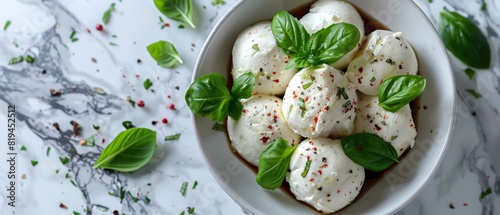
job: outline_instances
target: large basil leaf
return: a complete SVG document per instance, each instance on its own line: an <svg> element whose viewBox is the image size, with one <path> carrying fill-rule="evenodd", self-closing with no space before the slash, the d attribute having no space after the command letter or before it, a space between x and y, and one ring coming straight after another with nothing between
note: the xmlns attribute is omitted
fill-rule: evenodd
<svg viewBox="0 0 500 215"><path fill-rule="evenodd" d="M301 48L305 46L306 43L310 36L300 22L294 17L286 11L280 11L273 17L272 22L271 29L274 36L276 40L278 45L285 54L294 56L298 54Z"/></svg>
<svg viewBox="0 0 500 215"><path fill-rule="evenodd" d="M130 128L118 134L113 140L102 152L93 167L94 169L99 168L111 169L122 172L128 172L137 170L149 162L153 155L156 147L156 131L145 128Z"/></svg>
<svg viewBox="0 0 500 215"><path fill-rule="evenodd" d="M297 145L293 146L294 147L289 146L287 141L281 138L279 138L273 143L263 152L259 158L258 171L256 178L257 183L263 188L273 190L281 186L281 185L289 167L291 157L294 150L296 149Z"/></svg>
<svg viewBox="0 0 500 215"><path fill-rule="evenodd" d="M413 75L402 75L398 76L394 76L387 79L382 83L379 89L378 94L379 106L386 110L391 112L395 112L399 110L407 104L419 96L424 90L426 85L426 81L424 77Z"/></svg>
<svg viewBox="0 0 500 215"><path fill-rule="evenodd" d="M384 170L396 162L399 163L396 149L389 143L384 141L383 139L376 135L368 133L355 133L341 139L341 144L344 152L351 160L367 169L377 172Z"/></svg>
<svg viewBox="0 0 500 215"><path fill-rule="evenodd" d="M157 62L157 64L165 68L170 68L174 67L177 63L183 63L181 58L179 54L175 48L172 44L166 41L159 41L154 43L147 46L147 49L152 58Z"/></svg>
<svg viewBox="0 0 500 215"><path fill-rule="evenodd" d="M195 28L195 26L192 19L192 0L154 0L155 5L160 12L170 19L184 23L192 27L193 28Z"/></svg>
<svg viewBox="0 0 500 215"><path fill-rule="evenodd" d="M310 56L308 59L312 65L318 65L324 63L328 64L332 64L336 62L356 47L359 41L361 35L358 29L354 25L346 23L336 23L338 24L333 24L326 28L320 30L312 35L307 44L305 50Z"/></svg>
<svg viewBox="0 0 500 215"><path fill-rule="evenodd" d="M255 76L251 73L253 72L248 72L239 76L234 82L231 90L231 94L234 98L239 99L245 99L251 97L252 93L255 83Z"/></svg>
<svg viewBox="0 0 500 215"><path fill-rule="evenodd" d="M222 121L228 114L228 109L229 103L232 98L229 91L226 87L226 79L222 75L215 73L210 73L199 78L194 81L190 86L187 91L185 95L185 99L188 106L194 114L201 116L209 116L211 120L216 121Z"/></svg>
<svg viewBox="0 0 500 215"><path fill-rule="evenodd" d="M490 47L486 38L478 27L468 19L455 12L445 11L440 12L439 32L446 47L450 52L464 63L469 66L481 69L486 69L490 67L491 55Z"/></svg>

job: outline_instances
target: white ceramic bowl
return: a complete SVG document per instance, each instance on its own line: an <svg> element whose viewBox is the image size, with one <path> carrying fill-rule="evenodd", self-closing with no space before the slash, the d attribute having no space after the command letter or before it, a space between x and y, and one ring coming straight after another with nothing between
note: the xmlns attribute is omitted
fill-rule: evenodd
<svg viewBox="0 0 500 215"><path fill-rule="evenodd" d="M427 79L427 88L421 96L421 106L427 106L418 110L418 134L415 147L402 159L401 163L390 168L369 187L364 187L362 192L352 204L337 213L340 214L392 214L399 210L412 200L423 189L437 169L444 155L449 142L454 120L454 103L455 99L454 80L445 48L432 25L417 5L410 0L347 0L352 4L385 25L391 30L403 32L406 38L412 45L418 57L420 74ZM192 116L200 146L212 174L221 187L240 205L253 214L314 214L316 211L278 189L274 191L263 190L255 181L255 173L243 163L232 153L225 134L211 129L214 123L207 118ZM260 21L270 20L277 11L284 10L288 11L313 1L295 0L241 0L234 5L216 25L206 42L198 59L195 69L194 79L211 72L218 72L230 79L230 67L232 46L239 33L247 27Z"/></svg>

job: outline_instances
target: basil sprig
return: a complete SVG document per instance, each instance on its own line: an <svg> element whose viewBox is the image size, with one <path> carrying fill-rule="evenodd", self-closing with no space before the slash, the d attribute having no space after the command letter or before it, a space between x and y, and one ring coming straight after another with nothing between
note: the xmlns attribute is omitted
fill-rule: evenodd
<svg viewBox="0 0 500 215"><path fill-rule="evenodd" d="M273 190L281 186L281 185L289 167L291 156L298 145L292 146L294 147L289 146L287 141L281 138L279 138L274 142L263 152L259 158L258 171L256 178L257 183L262 187L266 189Z"/></svg>
<svg viewBox="0 0 500 215"><path fill-rule="evenodd" d="M362 166L367 169L377 172L383 171L394 163L399 163L398 159L398 155L396 149L389 143L384 141L383 139L376 135L368 133L355 133L341 139L341 145L345 154L352 160L356 163Z"/></svg>
<svg viewBox="0 0 500 215"><path fill-rule="evenodd" d="M93 169L100 168L110 169L122 172L128 172L136 170L147 164L152 157L156 148L156 131L145 128L130 128L118 134L113 140L102 152L100 156L95 163Z"/></svg>
<svg viewBox="0 0 500 215"><path fill-rule="evenodd" d="M346 23L341 23L333 24L326 28L324 28L309 36L309 34L298 20L286 11L280 11L273 17L271 29L278 45L285 54L292 56L286 68L302 68L310 66L317 66L324 63L328 64L332 64L336 62L346 54L356 47L361 35L359 31L354 25Z"/></svg>
<svg viewBox="0 0 500 215"><path fill-rule="evenodd" d="M424 90L426 85L426 81L424 77L413 75L400 75L398 76L394 76L387 79L382 83L379 89L378 94L379 106L386 110L391 112L395 112L399 110L407 104L419 96Z"/></svg>
<svg viewBox="0 0 500 215"><path fill-rule="evenodd" d="M490 47L486 38L475 24L468 19L455 12L445 11L440 12L439 32L446 48L455 56L468 66L483 69L489 68L491 59L491 52Z"/></svg>
<svg viewBox="0 0 500 215"><path fill-rule="evenodd" d="M169 42L161 40L147 46L147 49L152 58L156 61L159 66L166 68L170 68L174 67L177 63L183 63L183 62L179 54L174 46L174 45Z"/></svg>
<svg viewBox="0 0 500 215"><path fill-rule="evenodd" d="M242 104L240 102L241 99L246 99L251 97L254 86L255 78L251 72L247 72L236 79L233 84L231 92L226 88L226 79L221 75L217 73L211 73L203 76L195 80L188 89L185 95L185 99L188 106L193 113L200 116L208 116L213 121L221 121L228 115L237 121L242 114L243 108Z"/></svg>
<svg viewBox="0 0 500 215"><path fill-rule="evenodd" d="M167 17L173 20L181 22L190 26L193 28L195 28L192 18L193 11L192 10L192 0L154 0L154 3L158 10L162 13Z"/></svg>

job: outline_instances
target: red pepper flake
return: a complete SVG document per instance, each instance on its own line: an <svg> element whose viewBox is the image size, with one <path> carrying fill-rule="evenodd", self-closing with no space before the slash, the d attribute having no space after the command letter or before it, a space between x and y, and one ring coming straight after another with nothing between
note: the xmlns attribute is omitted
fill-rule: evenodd
<svg viewBox="0 0 500 215"><path fill-rule="evenodd" d="M310 156L307 156L306 159L309 160L310 160Z"/></svg>
<svg viewBox="0 0 500 215"><path fill-rule="evenodd" d="M176 110L175 106L172 102L171 104L169 104L168 108L171 110Z"/></svg>
<svg viewBox="0 0 500 215"><path fill-rule="evenodd" d="M326 168L328 165L326 163L322 165L321 164L320 168Z"/></svg>
<svg viewBox="0 0 500 215"><path fill-rule="evenodd" d="M274 81L272 82L279 83L279 79L274 79L276 80L272 80Z"/></svg>
<svg viewBox="0 0 500 215"><path fill-rule="evenodd" d="M314 122L317 123L318 123L318 117L316 116L314 116Z"/></svg>
<svg viewBox="0 0 500 215"><path fill-rule="evenodd" d="M167 124L168 122L167 118L162 118L162 123Z"/></svg>
<svg viewBox="0 0 500 215"><path fill-rule="evenodd" d="M363 68L361 67L357 70L361 73L363 72Z"/></svg>
<svg viewBox="0 0 500 215"><path fill-rule="evenodd" d="M136 74L135 77L138 78L139 78L139 74Z"/></svg>
<svg viewBox="0 0 500 215"><path fill-rule="evenodd" d="M468 204L467 203L463 203L463 206L468 206Z"/></svg>
<svg viewBox="0 0 500 215"><path fill-rule="evenodd" d="M268 142L269 138L269 137L264 136L261 138L260 139L264 144Z"/></svg>
<svg viewBox="0 0 500 215"><path fill-rule="evenodd" d="M87 28L88 29L86 29L88 33L91 33L91 30Z"/></svg>
<svg viewBox="0 0 500 215"><path fill-rule="evenodd" d="M126 78L126 75L123 74L122 77L125 78Z"/></svg>
<svg viewBox="0 0 500 215"><path fill-rule="evenodd" d="M268 128L271 129L272 129L272 125L269 125Z"/></svg>
<svg viewBox="0 0 500 215"><path fill-rule="evenodd" d="M321 176L322 174L322 170L318 170L318 172Z"/></svg>
<svg viewBox="0 0 500 215"><path fill-rule="evenodd" d="M313 182L314 180L314 178L312 178L308 181Z"/></svg>
<svg viewBox="0 0 500 215"><path fill-rule="evenodd" d="M66 205L62 203L60 203L59 207L64 209L68 209Z"/></svg>
<svg viewBox="0 0 500 215"><path fill-rule="evenodd" d="M274 75L276 75L276 72L274 71L271 73Z"/></svg>
<svg viewBox="0 0 500 215"><path fill-rule="evenodd" d="M425 105L423 106L424 110L427 110L428 108L429 107Z"/></svg>
<svg viewBox="0 0 500 215"><path fill-rule="evenodd" d="M277 115L274 115L273 118L273 119L276 124L277 120Z"/></svg>
<svg viewBox="0 0 500 215"><path fill-rule="evenodd" d="M375 129L378 131L382 130L380 129L382 128L377 125L379 124L375 124Z"/></svg>
<svg viewBox="0 0 500 215"><path fill-rule="evenodd" d="M96 30L99 31L103 31L103 25L102 24L98 24L97 26L96 24Z"/></svg>
<svg viewBox="0 0 500 215"><path fill-rule="evenodd" d="M167 98L170 99L171 97L172 96L168 95Z"/></svg>
<svg viewBox="0 0 500 215"><path fill-rule="evenodd" d="M118 210L114 210L113 213L113 215L119 215L119 211Z"/></svg>
<svg viewBox="0 0 500 215"><path fill-rule="evenodd" d="M356 147L356 149L361 151L362 149L361 145L357 144Z"/></svg>
<svg viewBox="0 0 500 215"><path fill-rule="evenodd" d="M105 138L102 138L102 144L106 143L105 142Z"/></svg>
<svg viewBox="0 0 500 215"><path fill-rule="evenodd" d="M145 104L143 100L139 100L138 102L137 100L137 106L141 107L141 108L145 106Z"/></svg>
<svg viewBox="0 0 500 215"><path fill-rule="evenodd" d="M362 82L363 76L362 76L357 79L357 80L360 85Z"/></svg>
<svg viewBox="0 0 500 215"><path fill-rule="evenodd" d="M164 23L165 28L166 27L170 27L170 24L168 23Z"/></svg>
<svg viewBox="0 0 500 215"><path fill-rule="evenodd" d="M247 113L247 110L245 109L243 109L243 113Z"/></svg>

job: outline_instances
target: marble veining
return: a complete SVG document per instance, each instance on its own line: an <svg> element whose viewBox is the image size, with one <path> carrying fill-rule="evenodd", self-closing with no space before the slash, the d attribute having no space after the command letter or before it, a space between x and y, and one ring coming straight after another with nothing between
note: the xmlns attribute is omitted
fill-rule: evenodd
<svg viewBox="0 0 500 215"><path fill-rule="evenodd" d="M195 207L196 214L248 214L223 191L211 176L194 139L188 108L183 101L184 93L190 83L193 67L202 45L215 24L237 0L227 0L224 5L212 5L210 1L194 1L194 9L196 29L178 28L179 23L163 18L170 25L162 29L158 16L162 16L151 2L142 1L7 0L0 2L0 24L12 19L12 23L7 31L0 30L0 129L7 130L7 105L16 105L17 169L17 197L15 210L8 205L7 192L3 185L0 194L0 214L111 214L116 210L121 214L180 214L183 210L187 214L188 207ZM460 12L475 22L488 37L492 51L492 64L490 70L478 71L471 81L464 72L467 67L450 55L457 83L457 119L452 143L440 168L424 191L398 214L500 214L500 157L496 155L500 150L500 60L500 3L496 0L414 0L436 26L439 21L439 14L444 8ZM155 129L160 139L153 160L144 168L133 173L120 173L98 169L93 171L92 166L103 149L119 131L123 130L121 122L129 119L134 125ZM173 42L185 62L172 70L158 67L145 50L146 45L161 39ZM102 14L113 1L117 4L111 20L103 32L95 31L95 25L100 23ZM7 186L6 145L1 145L0 184ZM36 56L33 64L6 65L10 57L29 54ZM93 135L96 141L95 147L80 146L79 141ZM132 107L126 98L145 101L145 108ZM162 141L162 137L181 132L181 139L174 141ZM74 119L81 127L80 135L75 135L70 123ZM152 90L146 90L141 86L146 77L153 81ZM474 89L483 95L481 99L474 99L465 89ZM188 182L187 196L182 196L179 190L183 182ZM480 199L481 192L492 189L492 194ZM60 91L62 95L50 96L50 89ZM73 30L78 41L72 43L70 36ZM95 132L92 125L100 125L99 131ZM175 104L175 111L168 108L170 104ZM60 132L52 124L59 123ZM31 161L37 161L38 165L32 166ZM61 202L68 209L60 208ZM488 7L481 9L483 2ZM69 160L64 165L61 159ZM164 117L169 123L161 122ZM199 184L193 189L195 181Z"/></svg>

